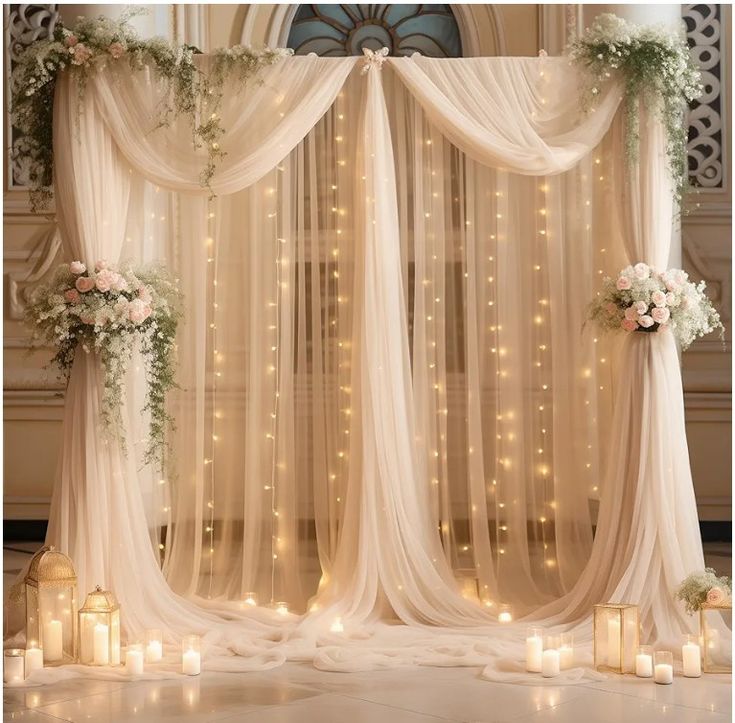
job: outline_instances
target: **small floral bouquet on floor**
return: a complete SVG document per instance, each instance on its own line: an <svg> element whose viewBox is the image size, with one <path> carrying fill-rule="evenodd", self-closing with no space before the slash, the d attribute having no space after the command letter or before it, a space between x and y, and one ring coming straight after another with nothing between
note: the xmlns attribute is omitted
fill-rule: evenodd
<svg viewBox="0 0 735 723"><path fill-rule="evenodd" d="M105 427L118 433L123 444L121 408L124 397L124 379L136 342L144 359L148 389L144 411L150 412L150 432L144 461L162 464L165 445L165 433L172 420L165 407L166 392L175 386L174 340L180 315L180 294L175 283L163 268L155 267L113 269L100 259L92 272L80 261L60 265L49 282L40 286L34 291L26 313L27 322L34 328L33 345L49 345L57 348L53 361L67 382L78 349L99 355L104 371L104 389L101 412Z"/></svg>
<svg viewBox="0 0 735 723"><path fill-rule="evenodd" d="M629 332L659 332L670 328L684 349L688 348L695 339L718 329L723 335L724 331L719 315L704 292L705 286L704 280L695 285L684 271L677 269L658 272L643 262L622 270L616 280L605 278L602 289L590 307L589 318L607 330L623 330Z"/></svg>
<svg viewBox="0 0 735 723"><path fill-rule="evenodd" d="M705 605L712 607L727 607L731 605L732 599L731 579L726 576L718 577L714 569L708 567L702 572L693 573L683 580L675 592L675 598L684 602L687 613L693 614L701 609Z"/></svg>

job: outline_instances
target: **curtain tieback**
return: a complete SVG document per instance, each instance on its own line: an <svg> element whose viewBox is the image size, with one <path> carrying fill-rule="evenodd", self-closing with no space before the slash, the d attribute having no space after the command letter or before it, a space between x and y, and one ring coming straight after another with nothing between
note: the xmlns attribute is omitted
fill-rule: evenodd
<svg viewBox="0 0 735 723"><path fill-rule="evenodd" d="M361 74L366 74L371 68L375 67L380 70L389 53L389 49L387 47L383 47L377 51L373 51L368 48L363 48L364 60L363 66Z"/></svg>

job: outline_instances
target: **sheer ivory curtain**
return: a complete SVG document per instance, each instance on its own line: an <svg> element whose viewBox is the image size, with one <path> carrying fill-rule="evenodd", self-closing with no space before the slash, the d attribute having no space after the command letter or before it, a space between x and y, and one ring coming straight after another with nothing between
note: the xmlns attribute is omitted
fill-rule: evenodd
<svg viewBox="0 0 735 723"><path fill-rule="evenodd" d="M672 631L688 624L672 607L669 589L676 574L701 561L673 342L669 336L630 339L621 355L583 326L584 308L602 273L615 273L627 256L664 266L671 218L660 124L651 116L639 167L626 180L614 83L592 116L579 111L577 72L563 59L393 59L358 73L355 60L308 57L287 59L262 71L261 83L229 88L222 105L224 163L213 182L219 198L209 203L197 184L203 156L192 151L186 124L151 132L161 91L154 74L107 67L88 84L81 121L75 117L75 88L64 79L56 99L57 186L68 253L85 261L162 255L180 278L187 310L179 341L181 390L171 399L177 423L170 469L140 473L117 446L94 435L99 381L94 359L80 358L74 369L65 418L65 441L48 537L76 559L82 589L107 584L120 597L127 634L162 626L172 642L186 632L206 632L209 667L244 670L307 657L323 668L350 670L411 663L478 664L518 652L524 629L492 625L502 604L558 624L579 624L584 637L591 604L612 595L640 601L648 629ZM132 396L129 437L145 435ZM328 629L337 615L356 636L334 636ZM267 606L280 600L305 618L279 613ZM265 604L254 610L242 604L250 590ZM384 626L378 621L396 616L411 626ZM617 416L609 422L612 393L617 393ZM154 547L163 545L163 575Z"/></svg>

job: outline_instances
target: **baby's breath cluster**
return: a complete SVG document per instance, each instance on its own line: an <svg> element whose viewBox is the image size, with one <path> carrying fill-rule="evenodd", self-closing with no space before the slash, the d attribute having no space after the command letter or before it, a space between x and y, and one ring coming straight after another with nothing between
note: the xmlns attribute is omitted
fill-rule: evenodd
<svg viewBox="0 0 735 723"><path fill-rule="evenodd" d="M697 612L705 604L711 607L723 607L731 605L732 601L731 579L726 576L718 577L714 568L705 568L704 571L692 573L683 580L675 591L675 598L684 602L686 611L690 614Z"/></svg>
<svg viewBox="0 0 735 723"><path fill-rule="evenodd" d="M47 208L52 198L53 156L53 100L57 76L62 71L73 72L81 100L88 77L109 63L127 63L134 71L149 66L153 67L170 92L161 94L166 100L158 109L158 127L169 125L176 117L185 116L190 120L195 145L205 145L208 151L207 165L202 174L202 182L208 188L216 167L216 161L224 155L219 146L219 139L223 132L217 110L225 81L231 72L244 83L262 68L284 57L289 51L267 49L260 51L244 46L216 52L211 74L205 73L195 62L196 49L186 45L173 45L161 38L141 40L129 20L144 10L133 8L116 20L101 16L93 19L80 17L72 29L57 23L52 37L33 42L23 50L13 70L11 81L12 103L12 124L22 133L12 152L26 170L33 211ZM210 113L200 113L203 98L213 107Z"/></svg>
<svg viewBox="0 0 735 723"><path fill-rule="evenodd" d="M613 76L622 75L625 88L626 138L628 158L633 162L637 157L639 138L639 102L655 105L663 121L667 136L667 153L677 201L681 199L688 187L687 142L687 128L683 118L689 102L701 95L703 89L699 72L692 58L683 35L675 34L662 27L636 26L612 14L601 14L582 36L572 41L568 51L571 59L588 70L588 82L585 101L588 107L592 106L604 87Z"/></svg>
<svg viewBox="0 0 735 723"><path fill-rule="evenodd" d="M166 409L165 394L175 386L175 360L174 349L176 330L180 317L180 295L176 284L164 269L156 266L115 270L100 259L91 270L78 260L58 267L49 282L35 288L25 316L33 331L33 345L48 345L57 348L51 363L57 366L63 378L67 380L79 347L85 353L98 355L104 371L104 389L101 412L106 429L118 435L123 445L121 409L125 393L125 375L136 345L144 359L147 384L147 393L144 411L150 414L150 431L144 460L162 467L165 448L165 434L172 421Z"/></svg>

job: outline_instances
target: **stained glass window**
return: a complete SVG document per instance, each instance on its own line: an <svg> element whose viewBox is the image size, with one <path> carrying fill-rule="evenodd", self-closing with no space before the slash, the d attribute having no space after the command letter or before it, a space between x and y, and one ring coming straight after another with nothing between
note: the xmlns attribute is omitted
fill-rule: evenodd
<svg viewBox="0 0 735 723"><path fill-rule="evenodd" d="M407 4L365 5L352 4L318 5L300 5L292 23L287 44L296 54L303 55L313 52L321 56L340 56L361 55L365 47L374 50L387 46L392 56L407 56L417 52L430 57L458 57L462 55L461 41L457 23L449 5Z"/></svg>

